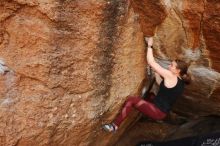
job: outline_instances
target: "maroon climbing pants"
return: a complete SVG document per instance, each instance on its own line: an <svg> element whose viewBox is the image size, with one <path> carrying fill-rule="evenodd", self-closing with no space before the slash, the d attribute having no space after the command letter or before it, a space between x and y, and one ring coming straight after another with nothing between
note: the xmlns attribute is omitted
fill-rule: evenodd
<svg viewBox="0 0 220 146"><path fill-rule="evenodd" d="M141 97L135 96L130 96L125 103L120 114L117 116L113 123L119 127L122 122L128 115L131 112L132 108L133 107L137 109L139 111L143 113L147 116L155 120L160 120L166 117L166 113L162 112L158 107L151 102L152 100L155 96L154 94L150 94L147 100L142 99Z"/></svg>

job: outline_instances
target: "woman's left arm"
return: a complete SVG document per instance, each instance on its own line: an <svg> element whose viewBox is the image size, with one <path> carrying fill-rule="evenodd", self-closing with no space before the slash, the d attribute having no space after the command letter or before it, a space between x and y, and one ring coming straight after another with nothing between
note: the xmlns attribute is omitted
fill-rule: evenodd
<svg viewBox="0 0 220 146"><path fill-rule="evenodd" d="M151 36L148 41L146 42L148 42L147 57L147 61L149 65L153 68L153 70L163 77L164 79L166 78L170 78L172 77L172 73L168 70L159 65L155 60L153 54L153 49L152 47L153 43L153 39Z"/></svg>

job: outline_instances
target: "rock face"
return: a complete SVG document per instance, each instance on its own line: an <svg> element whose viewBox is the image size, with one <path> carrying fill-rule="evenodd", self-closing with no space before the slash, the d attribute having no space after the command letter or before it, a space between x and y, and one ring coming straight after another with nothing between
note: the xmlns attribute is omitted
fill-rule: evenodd
<svg viewBox="0 0 220 146"><path fill-rule="evenodd" d="M113 135L105 134L100 128L103 123L111 121L115 116L128 95L137 94L145 75L145 52L143 36L155 35L155 56L162 65L166 65L168 59L183 58L191 63L190 71L192 75L192 84L188 86L184 95L175 106L174 110L178 113L190 116L212 115L220 115L219 94L220 90L219 83L220 78L219 73L220 69L218 65L219 61L218 53L220 28L220 2L213 0L196 0L192 1L166 0L76 0L72 1L50 0L46 1L42 0L1 0L0 5L0 121L0 145L35 146L62 145L67 146L112 145L119 139L120 134Z"/></svg>
<svg viewBox="0 0 220 146"><path fill-rule="evenodd" d="M20 146L48 145L81 146L90 145L95 139L100 140L96 136L101 126L103 119L103 114L109 110L113 112L120 107L127 95L136 93L144 77L144 68L145 64L143 36L135 14L127 9L127 3L122 1L90 1L84 0L66 1L52 0L48 1L36 0L27 1L25 0L16 0L14 1L0 1L0 51L1 63L0 90L0 145L9 146L15 145ZM8 67L7 71L3 66Z"/></svg>
<svg viewBox="0 0 220 146"><path fill-rule="evenodd" d="M170 125L171 124L165 122L161 123L162 122L158 123L154 121L149 121L148 119L148 122L141 120L130 129L127 130L126 135L124 135L116 145L118 146L129 145L135 146L150 145L169 145L167 146L174 145L184 145L184 144L188 146L191 145L205 145L205 143L210 146L212 141L213 145L219 145L218 136L219 136L220 128L219 121L220 123L220 118L215 116L207 116L209 117L204 117L192 120L191 121L181 125L182 126L172 125L174 124ZM154 144L157 142L161 142L162 143Z"/></svg>
<svg viewBox="0 0 220 146"><path fill-rule="evenodd" d="M220 124L219 126L220 119L218 115L218 117L214 116L207 116L209 117L204 117L197 119L195 119L185 124L184 124L175 130L170 133L170 134L166 136L165 140L171 140L183 138L187 137L200 136L213 134L218 133L220 132Z"/></svg>

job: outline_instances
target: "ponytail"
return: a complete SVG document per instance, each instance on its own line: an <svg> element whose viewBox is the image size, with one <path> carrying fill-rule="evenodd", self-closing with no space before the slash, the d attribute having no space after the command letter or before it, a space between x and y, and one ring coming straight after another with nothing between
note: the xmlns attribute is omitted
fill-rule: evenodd
<svg viewBox="0 0 220 146"><path fill-rule="evenodd" d="M185 84L189 85L187 84L190 84L191 80L191 75L190 75L187 73L188 71L189 64L182 60L176 59L175 61L177 64L177 68L180 69L180 75L183 80L185 83Z"/></svg>
<svg viewBox="0 0 220 146"><path fill-rule="evenodd" d="M185 84L189 85L191 82L191 74L190 76L187 72L187 74L185 74L182 76L181 77L185 83Z"/></svg>

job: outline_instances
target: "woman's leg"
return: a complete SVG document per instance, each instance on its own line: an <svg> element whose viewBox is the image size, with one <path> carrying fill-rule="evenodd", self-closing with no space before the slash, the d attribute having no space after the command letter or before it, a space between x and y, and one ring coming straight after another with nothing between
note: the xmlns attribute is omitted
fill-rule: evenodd
<svg viewBox="0 0 220 146"><path fill-rule="evenodd" d="M117 130L121 123L127 116L130 112L136 103L138 103L138 101L142 98L138 97L132 97L130 96L126 101L123 107L121 112L112 123L103 125L103 128L105 131L112 132Z"/></svg>
<svg viewBox="0 0 220 146"><path fill-rule="evenodd" d="M149 102L150 101L146 101L141 98L137 96L136 97L132 97L128 98L128 99L125 104L121 112L116 118L113 123L114 124L118 127L119 127L122 122L128 115L131 111L133 106L135 108L149 117L156 120L161 119L163 119L166 115L166 114L160 111L154 104ZM153 96L152 97L153 99Z"/></svg>
<svg viewBox="0 0 220 146"><path fill-rule="evenodd" d="M148 101L142 100L140 100L136 105L135 103L135 108L146 115L147 116L155 120L160 120L166 117L166 113L162 112L156 105Z"/></svg>
<svg viewBox="0 0 220 146"><path fill-rule="evenodd" d="M117 116L113 123L118 127L119 127L122 122L128 115L131 111L135 104L137 104L141 99L140 97L136 96L132 97L129 97L125 103L120 114Z"/></svg>

